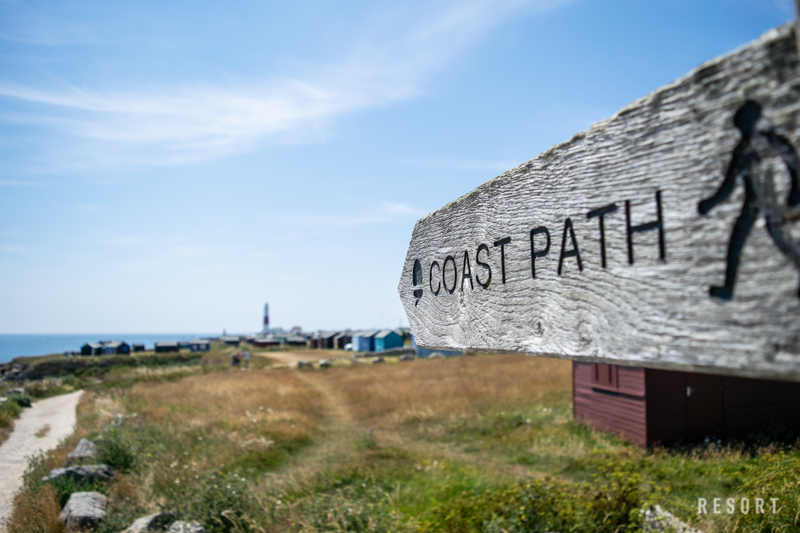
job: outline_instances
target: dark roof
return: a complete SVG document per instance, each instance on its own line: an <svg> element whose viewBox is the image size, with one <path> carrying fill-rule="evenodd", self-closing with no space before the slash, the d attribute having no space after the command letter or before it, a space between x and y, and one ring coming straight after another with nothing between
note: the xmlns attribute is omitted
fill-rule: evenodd
<svg viewBox="0 0 800 533"><path fill-rule="evenodd" d="M83 346L88 346L92 348L97 349L102 348L103 345L99 343L96 343L88 342Z"/></svg>
<svg viewBox="0 0 800 533"><path fill-rule="evenodd" d="M117 348L123 345L129 345L123 341L110 341L112 342L108 342L104 343L104 346L107 347L113 348Z"/></svg>

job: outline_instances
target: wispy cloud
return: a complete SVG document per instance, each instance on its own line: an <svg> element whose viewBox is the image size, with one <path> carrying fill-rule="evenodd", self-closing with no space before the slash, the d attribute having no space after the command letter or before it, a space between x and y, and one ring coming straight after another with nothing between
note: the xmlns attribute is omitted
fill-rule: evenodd
<svg viewBox="0 0 800 533"><path fill-rule="evenodd" d="M569 0L473 0L420 9L415 19L401 29L372 34L337 62L308 69L308 74L299 77L267 79L253 82L164 87L159 89L120 91L89 85L81 81L64 81L57 87L50 85L44 88L0 78L0 97L27 103L26 110L3 113L0 120L44 125L62 133L77 146L69 146L74 158L93 164L129 164L174 165L245 151L260 143L317 142L326 138L330 121L345 114L410 98L421 93L429 76L488 31L522 9L550 9Z"/></svg>

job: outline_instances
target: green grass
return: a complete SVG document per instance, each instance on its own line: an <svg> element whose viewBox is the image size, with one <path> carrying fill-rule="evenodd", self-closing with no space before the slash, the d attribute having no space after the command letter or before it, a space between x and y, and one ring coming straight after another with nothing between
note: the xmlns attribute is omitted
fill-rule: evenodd
<svg viewBox="0 0 800 533"><path fill-rule="evenodd" d="M645 450L572 420L568 394L545 395L527 400L492 400L498 392L487 387L486 360L478 356L457 361L421 362L394 366L411 381L428 375L439 365L457 365L464 378L446 394L429 387L413 387L392 397L393 388L405 387L388 368L330 368L324 372L254 369L245 373L212 363L122 374L132 383L93 389L94 402L81 413L83 436L103 435L98 456L122 474L110 484L99 488L111 497L104 532L121 531L136 517L158 510L174 510L178 518L201 521L208 531L320 532L325 531L419 531L433 533L581 531L614 532L637 531L641 526L640 509L656 503L705 532L797 531L800 505L800 442L790 434L755 437L750 440L685 448ZM781 497L779 513L697 516L697 498L767 498ZM37 509L48 498L63 500L65 488L55 486L51 495L28 479L25 491L29 509ZM475 402L459 411L460 402L448 400L455 393ZM118 423L112 413L139 413ZM230 350L212 356L224 362ZM520 374L520 391L528 378ZM434 400L418 398L429 391ZM468 376L477 375L474 389Z"/></svg>

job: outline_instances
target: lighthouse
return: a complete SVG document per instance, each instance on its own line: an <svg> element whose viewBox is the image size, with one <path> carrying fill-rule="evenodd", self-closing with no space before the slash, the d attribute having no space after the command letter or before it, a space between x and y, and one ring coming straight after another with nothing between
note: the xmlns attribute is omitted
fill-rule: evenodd
<svg viewBox="0 0 800 533"><path fill-rule="evenodd" d="M263 322L263 326L262 333L266 334L270 333L269 316L269 308L268 303L265 303L264 307Z"/></svg>

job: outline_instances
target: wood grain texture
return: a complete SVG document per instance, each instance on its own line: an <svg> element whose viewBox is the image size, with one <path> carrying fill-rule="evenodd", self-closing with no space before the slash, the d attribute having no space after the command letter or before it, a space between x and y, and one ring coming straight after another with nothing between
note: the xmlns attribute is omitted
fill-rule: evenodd
<svg viewBox="0 0 800 533"><path fill-rule="evenodd" d="M705 64L675 82L620 110L617 114L502 175L416 222L398 289L418 346L427 348L468 351L508 352L651 367L800 381L800 310L798 261L780 250L767 231L763 207L742 249L733 298L727 302L709 295L709 286L724 284L729 238L744 203L743 178L737 177L733 193L704 216L698 212L698 203L719 190L741 135L732 118L748 99L762 107L757 129L775 133L800 148L800 75L794 29L792 24L773 30L747 46ZM755 171L774 186L777 203L785 204L791 179L783 158L763 158ZM657 229L632 233L634 264L629 264L626 213L628 201L631 227L656 221L656 191L661 201L665 257L661 261ZM549 253L535 258L535 279L532 275L531 230L546 226L551 238ZM613 203L618 209L604 216L606 268L602 267L599 217L587 218L588 212ZM567 254L558 274L560 252L574 249L565 221L569 218L581 258ZM799 221L781 226L794 243L800 242ZM493 243L511 237L504 247L506 283L502 282L500 247ZM445 266L444 285L437 297L433 293L442 277L432 262ZM491 282L484 288L489 271L476 262L476 252L483 243L479 258L491 268ZM535 252L545 249L545 233L535 234ZM414 262L421 264L414 285Z"/></svg>

